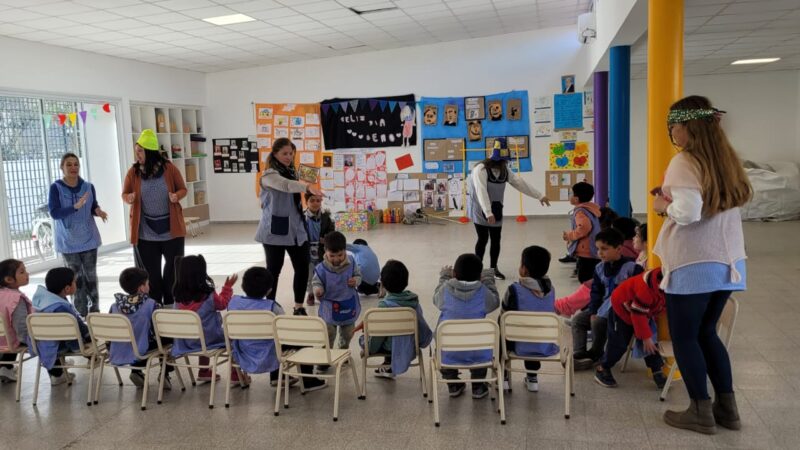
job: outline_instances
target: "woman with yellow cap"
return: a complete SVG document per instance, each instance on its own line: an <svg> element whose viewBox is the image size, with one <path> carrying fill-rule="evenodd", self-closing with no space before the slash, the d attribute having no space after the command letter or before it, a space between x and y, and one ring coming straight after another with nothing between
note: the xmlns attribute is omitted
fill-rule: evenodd
<svg viewBox="0 0 800 450"><path fill-rule="evenodd" d="M150 297L163 304L173 304L172 288L174 277L174 263L176 256L184 256L185 224L180 201L187 193L186 185L178 169L161 154L156 134L152 129L144 129L134 146L135 154L135 162L126 175L122 195L123 201L131 206L130 215L130 240L133 245L137 266L144 268L149 273ZM162 256L165 260L162 276Z"/></svg>

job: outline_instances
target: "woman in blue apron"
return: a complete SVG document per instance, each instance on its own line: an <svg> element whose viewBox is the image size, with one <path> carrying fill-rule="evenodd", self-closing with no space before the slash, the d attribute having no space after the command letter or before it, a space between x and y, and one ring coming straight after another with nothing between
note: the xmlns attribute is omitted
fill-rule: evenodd
<svg viewBox="0 0 800 450"><path fill-rule="evenodd" d="M50 187L48 202L49 215L54 219L54 236L55 250L62 255L65 266L73 270L77 277L77 290L73 300L76 310L84 317L90 312L99 312L98 284L96 271L97 251L101 244L101 238L94 217L100 217L103 221L107 221L107 213L102 210L98 204L94 186L80 177L80 161L75 153L65 153L61 159L60 167L63 175L61 180L55 181Z"/></svg>
<svg viewBox="0 0 800 450"><path fill-rule="evenodd" d="M263 245L266 257L266 266L273 276L275 284L269 298L274 300L278 290L278 281L284 262L285 254L288 253L294 270L293 285L295 315L307 315L303 303L307 287L310 255L308 234L302 207L301 194L308 193L319 196L324 196L321 190L298 178L294 164L296 146L287 138L279 138L274 141L271 152L266 160L267 167L260 179L262 216L257 229L255 240Z"/></svg>
<svg viewBox="0 0 800 450"><path fill-rule="evenodd" d="M482 260L484 256L487 243L491 237L490 258L490 266L494 271L496 278L503 279L507 278L497 269L500 252L500 244L503 219L503 203L506 183L510 184L519 191L528 196L539 200L542 205L550 206L549 199L529 184L516 173L508 169L508 162L511 158L510 152L505 147L505 138L497 138L491 157L484 160L473 168L468 184L469 196L468 211L470 219L474 222L478 238L475 247L475 254Z"/></svg>

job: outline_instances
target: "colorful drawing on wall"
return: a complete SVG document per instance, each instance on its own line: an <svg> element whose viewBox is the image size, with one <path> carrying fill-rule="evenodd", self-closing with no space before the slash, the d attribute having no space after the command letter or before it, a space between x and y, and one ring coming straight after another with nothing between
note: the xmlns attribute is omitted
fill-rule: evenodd
<svg viewBox="0 0 800 450"><path fill-rule="evenodd" d="M378 209L385 203L388 190L386 168L386 154L385 150L369 149L352 149L339 151L334 154L332 168L320 170L331 179L322 179L321 184L331 189L323 189L330 200L328 207L335 211L365 211L369 209Z"/></svg>
<svg viewBox="0 0 800 450"><path fill-rule="evenodd" d="M438 116L438 110L436 105L426 105L423 111L423 125L436 125Z"/></svg>
<svg viewBox="0 0 800 450"><path fill-rule="evenodd" d="M572 94L559 94L554 96L554 130L571 129L583 129L583 104L582 99L583 97L581 93L576 93Z"/></svg>
<svg viewBox="0 0 800 450"><path fill-rule="evenodd" d="M326 149L368 148L416 145L416 104L414 95L408 95L391 97L344 99L339 98L326 100L321 103L322 132Z"/></svg>
<svg viewBox="0 0 800 450"><path fill-rule="evenodd" d="M489 138L516 136L530 137L530 120L527 91L511 91L501 93L472 97L421 97L419 104L422 111L428 106L435 106L437 111L444 116L434 125L421 126L420 131L424 142L422 167L425 173L463 173L464 159L468 165L484 159L486 155L485 140ZM447 142L462 142L466 143L464 155L454 153L450 156L444 157L436 149L441 150L454 147ZM520 164L522 171L530 171L532 167L530 157L521 157ZM470 118L483 115L482 119Z"/></svg>
<svg viewBox="0 0 800 450"><path fill-rule="evenodd" d="M584 141L563 141L550 144L549 166L550 170L565 170L588 169L590 161L589 143Z"/></svg>
<svg viewBox="0 0 800 450"><path fill-rule="evenodd" d="M586 117L594 117L593 91L583 91L583 115L586 119Z"/></svg>

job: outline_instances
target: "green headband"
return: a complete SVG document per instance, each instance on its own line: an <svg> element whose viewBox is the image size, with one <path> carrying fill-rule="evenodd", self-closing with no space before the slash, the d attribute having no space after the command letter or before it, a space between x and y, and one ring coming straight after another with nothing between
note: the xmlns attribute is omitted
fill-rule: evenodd
<svg viewBox="0 0 800 450"><path fill-rule="evenodd" d="M670 110L667 119L668 124L683 123L691 120L713 118L717 117L725 112L714 108L710 109L682 109Z"/></svg>

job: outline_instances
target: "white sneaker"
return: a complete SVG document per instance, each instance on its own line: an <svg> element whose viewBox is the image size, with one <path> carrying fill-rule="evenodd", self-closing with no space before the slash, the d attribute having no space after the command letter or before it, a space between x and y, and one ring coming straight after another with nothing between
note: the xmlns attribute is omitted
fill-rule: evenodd
<svg viewBox="0 0 800 450"><path fill-rule="evenodd" d="M539 389L538 384L538 376L536 375L528 375L526 378L525 383L526 387L529 392L538 392Z"/></svg>
<svg viewBox="0 0 800 450"><path fill-rule="evenodd" d="M75 376L65 370L61 376L55 377L50 375L51 382L51 386L56 386L67 383L71 383L74 380Z"/></svg>
<svg viewBox="0 0 800 450"><path fill-rule="evenodd" d="M0 382L5 383L12 383L17 381L16 375L15 371L11 368L4 366L0 368Z"/></svg>

